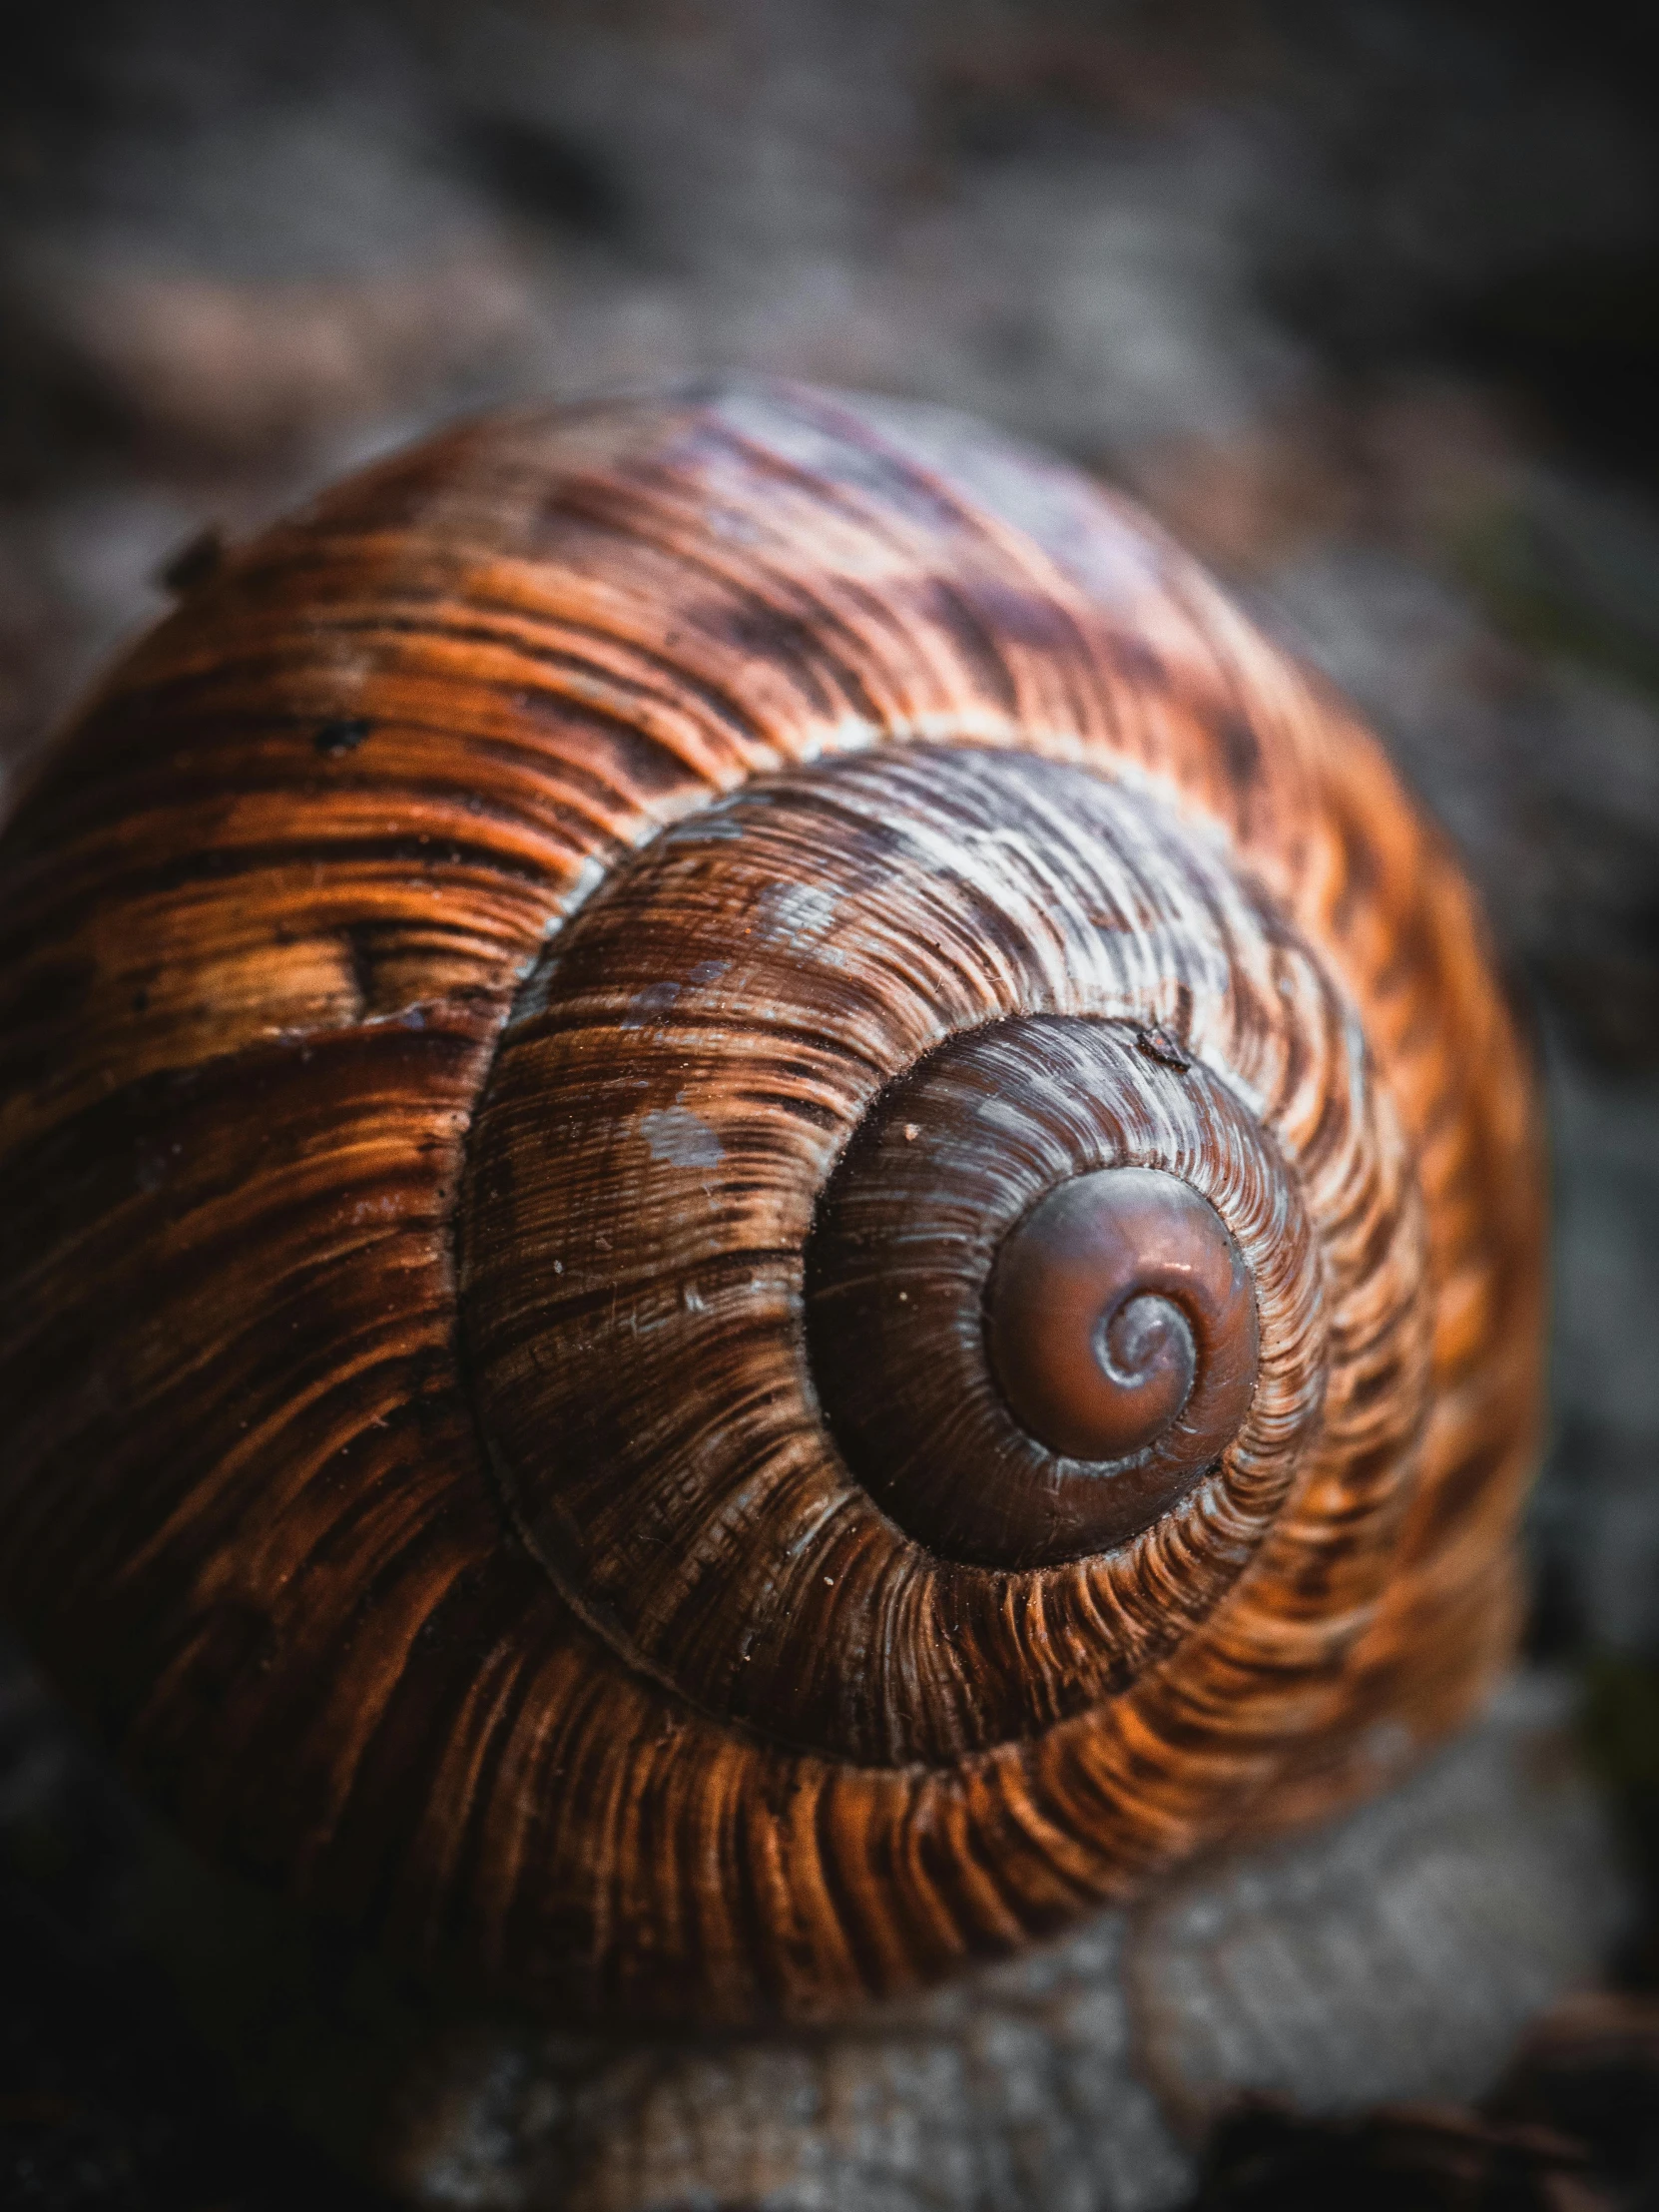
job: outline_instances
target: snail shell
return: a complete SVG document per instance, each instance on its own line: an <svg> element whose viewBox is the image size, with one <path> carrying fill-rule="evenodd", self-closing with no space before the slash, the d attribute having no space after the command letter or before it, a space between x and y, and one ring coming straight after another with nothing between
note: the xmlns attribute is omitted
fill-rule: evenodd
<svg viewBox="0 0 1659 2212"><path fill-rule="evenodd" d="M232 559L112 675L51 758L0 844L0 1598L59 1681L197 1841L425 1956L600 2018L800 2017L913 1985L1066 1925L1224 1834L1301 1817L1376 1783L1465 1711L1511 1648L1514 1523L1537 1429L1540 1210L1534 1096L1465 885L1366 735L1264 643L1145 518L1077 476L950 418L794 389L728 387L466 425L345 484Z"/></svg>

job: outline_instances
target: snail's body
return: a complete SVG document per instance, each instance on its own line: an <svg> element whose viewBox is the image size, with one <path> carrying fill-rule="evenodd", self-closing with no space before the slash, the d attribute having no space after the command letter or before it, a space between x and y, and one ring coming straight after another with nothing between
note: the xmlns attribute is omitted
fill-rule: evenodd
<svg viewBox="0 0 1659 2212"><path fill-rule="evenodd" d="M199 1842L493 1984L600 2019L749 2021L843 2010L1064 1928L1225 1836L1291 1822L1382 1782L1468 1711L1513 1642L1513 1529L1537 1431L1541 1213L1533 1091L1462 880L1367 736L1301 680L1146 523L1068 473L941 425L808 395L734 392L469 427L358 479L235 559L117 672L48 767L0 846L1 1601L55 1674ZM1040 1318L1072 1251L1047 1200L1087 1186L1158 1250L1115 1345L1173 1375L1169 1410L1119 1431L1052 1380Z"/></svg>

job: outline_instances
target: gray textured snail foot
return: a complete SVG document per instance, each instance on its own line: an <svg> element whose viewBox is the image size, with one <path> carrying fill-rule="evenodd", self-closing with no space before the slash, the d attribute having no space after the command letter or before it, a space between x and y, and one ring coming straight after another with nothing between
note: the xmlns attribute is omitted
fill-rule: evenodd
<svg viewBox="0 0 1659 2212"><path fill-rule="evenodd" d="M1348 2111L1382 2099L1471 2096L1490 2086L1530 2016L1595 1977L1628 1905L1604 1821L1571 1743L1569 1689L1555 1679L1527 1675L1509 1683L1482 1720L1396 1791L1331 1828L1197 1868L1136 1912L1105 1914L1072 1938L833 2031L644 2041L548 2033L483 2021L401 2025L395 2058L370 2024L343 2038L336 2010L323 2026L297 2021L275 2093L397 2193L424 2207L491 2207L503 2212L1155 2212L1185 2197L1204 2128L1242 2090L1276 2091L1309 2111Z"/></svg>

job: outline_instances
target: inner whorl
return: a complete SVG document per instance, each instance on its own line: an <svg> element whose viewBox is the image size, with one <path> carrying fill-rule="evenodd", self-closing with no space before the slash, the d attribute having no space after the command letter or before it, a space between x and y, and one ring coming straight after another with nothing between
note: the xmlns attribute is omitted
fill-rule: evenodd
<svg viewBox="0 0 1659 2212"><path fill-rule="evenodd" d="M890 1092L853 1141L827 1193L807 1259L808 1344L824 1412L849 1464L902 1528L943 1555L999 1565L1037 1566L1123 1542L1170 1506L1225 1450L1248 1410L1257 1378L1260 1321L1245 1258L1214 1206L1176 1173L1115 1158L1114 1116L1097 1110L1111 1092L1132 1093L1157 1075L1121 1024L1062 1025L1036 1018L954 1042ZM995 1219L999 1188L1030 1188L1032 1158L1052 1159L1051 1129L1096 1121L1107 1165L1058 1174L988 1250L983 1225ZM942 1371L950 1371L974 1413L974 1449L942 1450L934 1411Z"/></svg>
<svg viewBox="0 0 1659 2212"><path fill-rule="evenodd" d="M1039 1732L1119 1691L1209 1615L1271 1528L1321 1414L1327 1363L1322 1261L1298 1176L1275 1136L1282 1072L1333 1103L1322 1121L1346 1190L1354 1063L1340 1021L1305 1022L1292 1056L1278 1042L1287 984L1324 1010L1322 975L1171 807L1071 765L987 750L910 746L803 766L698 812L631 856L553 939L523 987L474 1117L457 1220L460 1304L473 1405L507 1509L569 1605L634 1667L750 1730L866 1766L935 1762ZM1130 1414L1105 1434L1065 1427L1066 1388L1030 1390L1015 1354L1048 1345L1068 1249L1054 1225L1094 1191L1081 1220L1094 1274L1072 1305Z"/></svg>

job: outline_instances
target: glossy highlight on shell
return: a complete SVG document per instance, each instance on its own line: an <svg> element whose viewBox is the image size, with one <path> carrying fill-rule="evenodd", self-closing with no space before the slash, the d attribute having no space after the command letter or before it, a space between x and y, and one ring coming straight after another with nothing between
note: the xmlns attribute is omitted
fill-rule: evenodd
<svg viewBox="0 0 1659 2212"><path fill-rule="evenodd" d="M1261 640L1149 522L1093 484L951 416L741 383L467 424L347 482L238 554L114 672L59 744L0 841L0 1608L194 1839L444 1968L575 2016L740 2022L844 2009L1057 1930L1222 1837L1303 1817L1380 1783L1465 1712L1511 1648L1514 1525L1537 1431L1540 1220L1533 1092L1464 884L1366 735Z"/></svg>
<svg viewBox="0 0 1659 2212"><path fill-rule="evenodd" d="M1055 1187L1004 1239L987 1286L987 1328L994 1372L1015 1418L1054 1453L1113 1468L1166 1438L1178 1419L1193 1435L1184 1462L1194 1470L1214 1461L1235 1435L1255 1389L1259 1341L1254 1292L1239 1250L1218 1213L1179 1177L1156 1170L1128 1167L1087 1172Z"/></svg>

